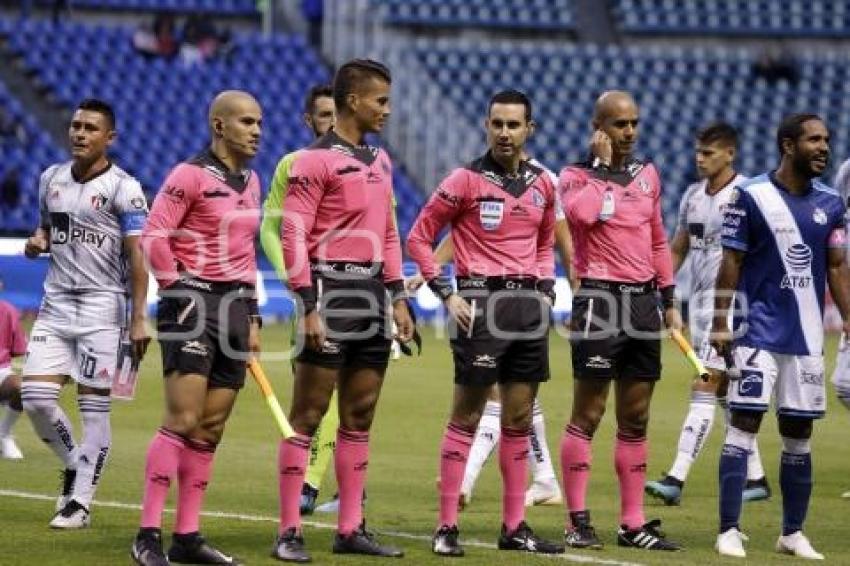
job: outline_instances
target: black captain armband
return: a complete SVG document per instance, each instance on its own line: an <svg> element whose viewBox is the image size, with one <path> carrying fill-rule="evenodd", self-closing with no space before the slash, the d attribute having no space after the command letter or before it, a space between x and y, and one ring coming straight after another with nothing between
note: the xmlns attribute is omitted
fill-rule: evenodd
<svg viewBox="0 0 850 566"><path fill-rule="evenodd" d="M443 302L454 293L454 289L449 280L444 277L436 277L428 282L428 286Z"/></svg>
<svg viewBox="0 0 850 566"><path fill-rule="evenodd" d="M675 293L675 285L671 285L660 289L661 303L664 309L673 308L680 308L680 301L676 298Z"/></svg>
<svg viewBox="0 0 850 566"><path fill-rule="evenodd" d="M391 300L392 304L399 300L406 300L408 297L405 289L403 280L397 280L393 281L385 282L385 286L390 295Z"/></svg>
<svg viewBox="0 0 850 566"><path fill-rule="evenodd" d="M554 290L555 280L551 279L542 279L537 281L536 286L536 290L547 297L551 300L551 304L554 305L556 298L556 294Z"/></svg>
<svg viewBox="0 0 850 566"><path fill-rule="evenodd" d="M295 290L295 292L300 298L303 305L303 314L306 315L317 309L317 303L316 290L312 287L303 287Z"/></svg>

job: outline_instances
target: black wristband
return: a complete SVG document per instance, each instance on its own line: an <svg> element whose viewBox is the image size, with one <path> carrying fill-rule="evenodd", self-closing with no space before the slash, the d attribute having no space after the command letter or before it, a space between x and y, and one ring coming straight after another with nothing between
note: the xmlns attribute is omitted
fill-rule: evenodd
<svg viewBox="0 0 850 566"><path fill-rule="evenodd" d="M315 310L317 306L317 299L315 289L312 287L302 287L295 290L295 292L300 298L303 305L303 314L306 315Z"/></svg>
<svg viewBox="0 0 850 566"><path fill-rule="evenodd" d="M661 301L664 309L673 308L679 308L679 302L675 295L675 285L671 285L660 289Z"/></svg>
<svg viewBox="0 0 850 566"><path fill-rule="evenodd" d="M251 324L256 323L261 330L263 326L263 320L261 315L257 314L252 314L250 315L249 316L249 320Z"/></svg>
<svg viewBox="0 0 850 566"><path fill-rule="evenodd" d="M454 288L446 277L437 277L428 281L428 286L443 302L454 293Z"/></svg>
<svg viewBox="0 0 850 566"><path fill-rule="evenodd" d="M408 297L405 289L403 280L395 280L393 281L385 282L385 286L390 295L391 300L392 304L399 300L406 300Z"/></svg>
<svg viewBox="0 0 850 566"><path fill-rule="evenodd" d="M539 279L536 284L536 290L542 294L550 298L553 306L556 298L556 294L554 290L555 284L555 279Z"/></svg>
<svg viewBox="0 0 850 566"><path fill-rule="evenodd" d="M259 316L259 309L258 302L256 298L251 298L247 300L248 306L248 311L250 316Z"/></svg>

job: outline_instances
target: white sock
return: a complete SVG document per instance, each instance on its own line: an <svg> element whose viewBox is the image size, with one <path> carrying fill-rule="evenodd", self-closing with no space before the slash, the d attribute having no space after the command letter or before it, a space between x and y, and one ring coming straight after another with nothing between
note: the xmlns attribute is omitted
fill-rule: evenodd
<svg viewBox="0 0 850 566"><path fill-rule="evenodd" d="M757 441L753 442L752 450L748 456L747 465L747 480L758 480L765 477L765 473L762 464Z"/></svg>
<svg viewBox="0 0 850 566"><path fill-rule="evenodd" d="M487 401L484 411L475 434L472 447L469 454L461 487L461 493L471 494L478 477L484 464L499 441L501 428L500 423L501 403L496 401Z"/></svg>
<svg viewBox="0 0 850 566"><path fill-rule="evenodd" d="M669 475L683 482L686 480L691 466L700 453L707 439L713 424L714 418L716 398L714 394L702 392L692 392L690 407L683 424L679 439L677 455Z"/></svg>
<svg viewBox="0 0 850 566"><path fill-rule="evenodd" d="M10 436L12 429L21 415L21 411L14 410L8 405L1 419L0 417L0 437Z"/></svg>
<svg viewBox="0 0 850 566"><path fill-rule="evenodd" d="M73 492L75 500L89 509L97 485L100 479L111 445L110 404L110 396L84 394L78 396L78 403L80 411L83 429L83 438L80 446L77 471Z"/></svg>
<svg viewBox="0 0 850 566"><path fill-rule="evenodd" d="M533 483L543 485L552 486L557 490L558 486L549 451L545 431L545 423L541 405L538 399L535 399L532 411L532 428L529 437L530 446L529 455L529 461Z"/></svg>
<svg viewBox="0 0 850 566"><path fill-rule="evenodd" d="M22 385L21 393L23 407L30 418L36 433L61 460L65 468L76 469L77 463L77 448L73 439L72 426L66 414L58 403L61 385L49 382L43 382L25 381Z"/></svg>

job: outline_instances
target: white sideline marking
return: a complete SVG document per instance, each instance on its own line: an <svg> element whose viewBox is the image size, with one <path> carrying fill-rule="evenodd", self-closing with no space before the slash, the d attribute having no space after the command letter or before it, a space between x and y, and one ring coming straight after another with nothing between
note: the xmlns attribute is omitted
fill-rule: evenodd
<svg viewBox="0 0 850 566"><path fill-rule="evenodd" d="M621 561L576 554L567 553L559 555L536 555L541 557L578 563L598 564L609 566L644 566L639 563ZM228 519L250 522L278 523L278 518L274 517L215 511L205 511L200 514L205 517ZM0 497L10 497L33 500L55 502L57 496L13 490L0 489ZM431 535L422 535L397 531L375 530L376 533L386 536L418 541L431 541ZM112 508L131 510L141 510L141 505L122 502L94 500L93 505ZM321 529L337 529L335 524L306 520L302 520L302 524L311 527ZM463 544L467 546L495 550L497 545L474 540L464 540ZM173 514L174 510L169 508L164 511Z"/></svg>

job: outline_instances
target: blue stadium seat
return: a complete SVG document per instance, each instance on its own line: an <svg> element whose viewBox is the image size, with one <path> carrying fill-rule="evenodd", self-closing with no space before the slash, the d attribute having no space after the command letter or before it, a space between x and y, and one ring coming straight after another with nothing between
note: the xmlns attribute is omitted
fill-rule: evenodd
<svg viewBox="0 0 850 566"><path fill-rule="evenodd" d="M619 28L626 33L647 34L743 36L828 37L846 38L850 28L850 3L846 0L785 0L781 2L752 0L703 0L696 2L645 0L612 0L612 10Z"/></svg>
<svg viewBox="0 0 850 566"><path fill-rule="evenodd" d="M398 25L432 26L437 27L480 27L489 28L573 30L575 26L572 0L507 0L497 3L486 0L419 0L415 2L408 0L372 0L373 4L387 23Z"/></svg>
<svg viewBox="0 0 850 566"><path fill-rule="evenodd" d="M705 48L633 48L588 46L515 46L507 50L478 45L449 47L420 44L415 51L425 74L434 78L444 96L466 115L470 123L477 124L492 93L509 85L529 92L535 104L535 116L540 126L530 144L530 151L554 169L583 157L589 133L589 123L593 101L603 89L627 88L635 92L642 109L641 153L657 160L666 184L664 207L667 224L673 226L679 196L694 175L692 142L695 132L710 121L725 119L741 129L740 170L752 176L776 165L773 132L784 114L799 111L816 111L827 117L832 128L833 152L840 159L850 155L850 101L845 94L850 75L846 57L827 53L801 59L799 82L754 80L751 68L757 57L753 53ZM510 73L512 84L506 85L500 69L508 69L517 62L526 72Z"/></svg>
<svg viewBox="0 0 850 566"><path fill-rule="evenodd" d="M254 16L258 14L255 0L74 0L74 6L80 8L123 11L152 11L159 10L185 13L192 12L204 12L215 13L219 15Z"/></svg>
<svg viewBox="0 0 850 566"><path fill-rule="evenodd" d="M299 36L281 36L260 39L248 34L236 34L235 41L239 44L229 58L209 61L188 70L179 60L147 59L131 49L132 28L95 26L72 22L56 24L34 20L18 26L4 25L0 17L0 29L10 29L9 45L14 52L23 56L25 64L65 107L71 108L84 97L102 97L114 105L118 119L119 137L116 144L116 155L122 165L133 172L149 193L155 192L172 166L201 150L208 141L206 108L213 95L224 88L245 88L253 92L263 104L267 117L262 150L254 163L264 186L269 183L278 159L282 154L309 143L310 139L301 122L302 97L313 82L330 82L330 75L310 46ZM36 144L25 152L19 148L14 162L10 162L4 150L4 163L11 165L34 164L36 173L67 154L35 126L29 134ZM233 0L220 4L216 1L186 0L134 0L134 6L163 6L181 10L190 5L205 9L243 10L245 3L241 0ZM411 223L421 204L422 195L402 172L397 175L406 197L399 203ZM4 89L0 89L0 106L23 116L26 112ZM68 58L61 52L79 44L90 46L86 58ZM18 216L4 215L0 229L21 225L28 212L21 212ZM33 199L36 183L27 183L24 188ZM80 0L78 4L103 7L106 3ZM124 9L130 2L113 0Z"/></svg>

